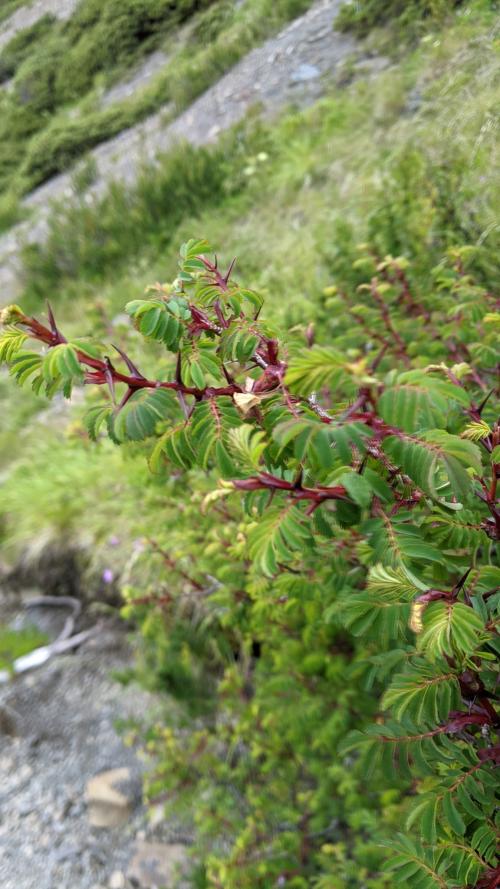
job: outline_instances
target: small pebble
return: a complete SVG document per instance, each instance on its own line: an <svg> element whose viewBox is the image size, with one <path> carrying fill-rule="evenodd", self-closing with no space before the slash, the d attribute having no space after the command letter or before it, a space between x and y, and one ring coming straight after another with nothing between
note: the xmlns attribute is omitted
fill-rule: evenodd
<svg viewBox="0 0 500 889"><path fill-rule="evenodd" d="M125 878L124 874L120 871L115 871L111 876L109 882L109 889L124 889L125 885Z"/></svg>

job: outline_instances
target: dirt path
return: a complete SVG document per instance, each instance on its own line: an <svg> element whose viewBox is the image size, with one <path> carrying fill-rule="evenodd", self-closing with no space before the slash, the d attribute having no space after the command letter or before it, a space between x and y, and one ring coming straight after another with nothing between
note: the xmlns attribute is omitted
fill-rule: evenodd
<svg viewBox="0 0 500 889"><path fill-rule="evenodd" d="M252 107L258 105L266 117L275 115L284 107L291 103L302 106L312 103L324 92L338 65L356 50L356 41L333 30L333 23L343 0L320 0L306 13L261 46L250 53L173 122L165 124L165 108L90 152L98 170L96 180L89 191L97 197L103 193L112 179L132 185L142 162L152 162L158 153L166 151L180 138L197 145L215 141L219 133L241 120ZM0 285L3 301L16 295L21 286L20 243L43 243L47 233L47 221L52 201L69 198L72 193L72 174L68 172L53 178L25 198L25 205L36 211L35 216L0 238Z"/></svg>

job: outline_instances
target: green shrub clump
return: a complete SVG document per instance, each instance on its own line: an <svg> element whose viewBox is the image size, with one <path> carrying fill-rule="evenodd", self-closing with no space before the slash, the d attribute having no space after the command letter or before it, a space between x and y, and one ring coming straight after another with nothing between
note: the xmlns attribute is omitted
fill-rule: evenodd
<svg viewBox="0 0 500 889"><path fill-rule="evenodd" d="M50 309L47 321L26 315L17 305L4 310L0 353L16 380L50 396L84 382L97 391L84 420L89 440L108 439L139 457L148 452L150 468L164 483L164 520L151 526L148 547L134 556L128 570L126 614L143 622L149 681L188 701L186 717L150 731L149 742L157 762L150 780L150 795L167 799L177 814L195 813L197 885L222 889L405 887L409 889L493 888L497 884L494 768L498 761L498 611L500 572L493 549L500 536L500 430L495 382L497 370L498 300L473 274L482 247L453 247L429 272L425 289L416 286L407 257L380 253L373 242L360 245L345 263L336 258L336 281L323 292L318 339L306 316L290 331L278 329L266 319L263 297L234 281L232 266L222 271L207 242L192 240L182 246L177 277L124 306L133 326L129 349L112 347L89 337L66 339Z"/></svg>
<svg viewBox="0 0 500 889"><path fill-rule="evenodd" d="M59 22L47 15L34 25L19 32L4 49L0 57L0 79L14 78L13 89L2 97L2 119L0 125L0 181L8 185L21 165L21 181L16 184L20 190L28 190L71 163L72 159L87 149L121 131L150 110L147 99L140 111L132 105L132 112L125 102L116 109L105 109L100 113L95 111L73 119L63 116L45 133L48 123L57 112L86 96L93 87L98 75L117 76L157 46L161 40L197 11L209 6L213 0L186 0L182 3L173 3L169 0L157 0L153 3L142 0L114 0L104 3L93 0L83 0L68 22ZM41 137L31 145L31 137L41 133ZM23 167L22 160L27 151L27 158Z"/></svg>
<svg viewBox="0 0 500 889"><path fill-rule="evenodd" d="M374 27L381 27L389 23L395 23L400 30L409 29L413 32L419 28L431 22L435 23L444 17L461 4L462 0L402 0L353 0L343 6L336 21L336 26L341 30L352 31L361 37L366 36Z"/></svg>
<svg viewBox="0 0 500 889"><path fill-rule="evenodd" d="M28 59L34 48L34 44L39 44L35 47L38 50L44 39L51 31L57 19L50 15L44 15L31 26L18 32L7 44L2 50L0 56L0 84L13 77L17 70L24 61Z"/></svg>
<svg viewBox="0 0 500 889"><path fill-rule="evenodd" d="M18 73L17 94L36 94L39 109L52 110L87 93L98 73L119 70L134 63L138 58L153 49L159 39L198 9L209 4L210 0L187 0L180 4L174 4L169 0L157 0L153 4L140 0L113 0L103 3L98 0L83 0L67 23L59 23L50 48L43 41Z"/></svg>

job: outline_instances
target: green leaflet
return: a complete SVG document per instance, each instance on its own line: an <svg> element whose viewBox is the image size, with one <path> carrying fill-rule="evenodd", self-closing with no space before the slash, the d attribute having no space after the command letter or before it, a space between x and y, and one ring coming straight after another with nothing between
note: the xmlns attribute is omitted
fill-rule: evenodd
<svg viewBox="0 0 500 889"><path fill-rule="evenodd" d="M178 280L182 282L190 283L206 271L206 267L200 257L212 251L210 245L205 239L191 239L181 245L179 252L180 257L179 262L180 273Z"/></svg>
<svg viewBox="0 0 500 889"><path fill-rule="evenodd" d="M111 405L98 405L88 410L84 417L84 424L92 441L96 441L100 430L103 424L108 424L112 417L113 409Z"/></svg>
<svg viewBox="0 0 500 889"><path fill-rule="evenodd" d="M400 674L394 677L382 700L383 707L390 710L393 716L398 719L402 719L407 715L415 724L430 725L436 725L445 720L450 711L459 709L461 700L459 683L456 675L448 669L438 673L435 665L422 662L417 665L407 673Z"/></svg>
<svg viewBox="0 0 500 889"><path fill-rule="evenodd" d="M418 887L418 889L448 889L456 885L474 885L482 869L481 863L472 849L465 844L449 843L440 847L433 847L433 839L430 847L399 834L395 847L396 855L392 854L387 861L386 869L391 872L396 883L405 886ZM435 808L428 803L421 817L429 823L422 825L425 836L434 836Z"/></svg>
<svg viewBox="0 0 500 889"><path fill-rule="evenodd" d="M234 478L237 473L236 467L223 441L219 438L215 443L215 450L214 455L215 463L223 479L227 479Z"/></svg>
<svg viewBox="0 0 500 889"><path fill-rule="evenodd" d="M181 374L184 385L191 386L201 389L210 384L221 385L223 381L219 360L215 350L213 344L210 340L198 340L195 347L192 345L182 350L182 356Z"/></svg>
<svg viewBox="0 0 500 889"><path fill-rule="evenodd" d="M42 364L42 357L39 353L19 350L10 361L9 372L17 381L21 385L32 375L40 371ZM43 378L40 374L40 382L43 383Z"/></svg>
<svg viewBox="0 0 500 889"><path fill-rule="evenodd" d="M424 518L424 531L431 540L447 550L469 550L473 553L479 546L487 545L487 537L485 531L474 521L475 516L473 511L467 510L451 513L436 510L431 515Z"/></svg>
<svg viewBox="0 0 500 889"><path fill-rule="evenodd" d="M263 297L255 291L247 289L243 289L238 287L232 287L226 297L227 301L231 307L235 317L249 313L254 317L258 314L263 304Z"/></svg>
<svg viewBox="0 0 500 889"><path fill-rule="evenodd" d="M230 461L229 450L229 431L241 425L241 418L230 397L217 398L211 398L196 405L192 417L186 430L191 448L197 456L197 461L203 468L207 468L210 460L215 458L220 470L224 476L229 471ZM218 442L220 446L215 450Z"/></svg>
<svg viewBox="0 0 500 889"><path fill-rule="evenodd" d="M310 349L305 349L293 356L288 368L285 382L294 391L299 387L302 394L307 394L316 391L327 385L333 390L341 383L345 383L349 379L345 369L345 357L337 350L321 346L314 346Z"/></svg>
<svg viewBox="0 0 500 889"><path fill-rule="evenodd" d="M77 340L72 340L69 344L72 348L86 356L94 359L98 359L102 357L102 346L94 342L84 339L79 339Z"/></svg>
<svg viewBox="0 0 500 889"><path fill-rule="evenodd" d="M259 337L255 332L255 326L252 320L248 321L237 318L223 333L221 340L221 352L222 356L225 360L236 361L243 363L252 357L259 343Z"/></svg>
<svg viewBox="0 0 500 889"><path fill-rule="evenodd" d="M383 419L388 423L399 428L405 432L412 433L446 426L448 413L457 403L466 407L470 405L470 398L465 390L448 381L433 377L418 371L411 371L399 375L397 385L386 389L378 400L378 410Z"/></svg>
<svg viewBox="0 0 500 889"><path fill-rule="evenodd" d="M351 593L339 602L339 614L346 627L357 636L367 634L387 640L406 635L411 611L411 602L420 591L403 569L394 569L379 565L370 569L365 590L359 593Z"/></svg>
<svg viewBox="0 0 500 889"><path fill-rule="evenodd" d="M192 450L187 433L185 420L169 427L159 438L149 458L149 465L152 472L158 472L163 462L168 461L183 469L187 469L191 467L195 461L195 456Z"/></svg>
<svg viewBox="0 0 500 889"><path fill-rule="evenodd" d="M420 439L394 436L387 438L384 443L384 450L393 462L423 491L436 499L455 497L460 500L466 499L471 491L472 479L468 471L469 468L477 472L481 472L481 456L477 445L439 430L432 430Z"/></svg>
<svg viewBox="0 0 500 889"><path fill-rule="evenodd" d="M442 814L452 831L460 836L463 836L466 830L466 824L454 802L453 797L451 793L445 793L442 798Z"/></svg>
<svg viewBox="0 0 500 889"><path fill-rule="evenodd" d="M442 601L437 601L429 604L425 609L422 620L423 626L422 632L418 638L419 649L425 652L427 656L433 659L444 656L455 656L462 657L472 652L477 648L484 633L484 623L474 610L460 602Z"/></svg>
<svg viewBox="0 0 500 889"><path fill-rule="evenodd" d="M380 517L367 520L363 525L363 531L367 536L373 551L376 560L393 567L404 565L409 566L412 562L433 563L439 563L443 561L443 553L430 541L423 539L422 530L416 525L414 513L401 510L397 515L393 515L380 509Z"/></svg>
<svg viewBox="0 0 500 889"><path fill-rule="evenodd" d="M265 575L271 576L277 572L279 564L289 562L295 554L299 554L306 546L311 545L311 536L309 527L300 508L296 505L288 504L284 508L268 510L261 519L256 527L249 533L248 546L250 555Z"/></svg>
<svg viewBox="0 0 500 889"><path fill-rule="evenodd" d="M363 508L368 507L371 503L374 492L370 483L366 477L355 472L349 472L343 474L337 479L338 483L344 486L350 496L356 504Z"/></svg>
<svg viewBox="0 0 500 889"><path fill-rule="evenodd" d="M180 258L179 265L182 269L186 260L192 259L201 254L211 253L212 249L209 242L205 239L196 239L192 238L186 242L182 243L179 249L179 254Z"/></svg>
<svg viewBox="0 0 500 889"><path fill-rule="evenodd" d="M139 441L148 438L155 434L159 422L164 421L173 402L173 396L171 392L165 389L144 389L136 392L113 418L113 432L118 441L132 440Z"/></svg>
<svg viewBox="0 0 500 889"><path fill-rule="evenodd" d="M294 454L298 460L302 460L307 456L313 455L320 466L324 469L330 469L340 460L343 464L347 464L351 461L354 449L363 455L366 450L367 441L371 434L370 430L361 423L351 423L326 425L320 422L318 418L304 418L299 419L289 418L282 422L277 424L273 430L273 436L282 450L293 443Z"/></svg>
<svg viewBox="0 0 500 889"><path fill-rule="evenodd" d="M78 359L76 349L70 343L65 344L60 344L52 348L46 355L42 364L42 372L47 383L49 383L61 377L65 380L75 380L79 382L83 381L83 371Z"/></svg>
<svg viewBox="0 0 500 889"><path fill-rule="evenodd" d="M21 385L31 376L37 372L36 378L32 382L32 389L38 393L44 387L45 394L50 397L57 391L62 391L65 397L70 397L73 382L83 383L83 371L78 359L75 348L70 343L62 343L53 347L44 355L22 351L18 351L11 360L10 371Z"/></svg>
<svg viewBox="0 0 500 889"><path fill-rule="evenodd" d="M140 332L146 337L163 343L172 351L177 351L183 332L182 322L190 319L190 312L186 301L179 296L166 301L157 299L149 300L134 300L126 305L125 310L134 320Z"/></svg>
<svg viewBox="0 0 500 889"><path fill-rule="evenodd" d="M494 865L496 861L497 847L498 836L496 830L488 824L481 824L475 831L471 840L471 845L476 852L490 865Z"/></svg>
<svg viewBox="0 0 500 889"><path fill-rule="evenodd" d="M230 430L228 438L229 448L241 471L252 473L261 469L261 460L266 449L267 445L266 437L264 432L254 428L249 424L243 424L238 427Z"/></svg>
<svg viewBox="0 0 500 889"><path fill-rule="evenodd" d="M22 347L27 338L27 334L13 327L6 327L3 331L0 337L0 363L11 363L11 362L15 355Z"/></svg>
<svg viewBox="0 0 500 889"><path fill-rule="evenodd" d="M345 755L355 750L360 758L360 766L366 779L380 769L383 775L388 779L393 776L395 770L404 778L410 780L417 773L423 776L434 774L435 762L441 762L446 759L446 751L443 747L443 738L421 730L407 718L403 723L389 721L381 725L370 725L363 732L356 730L349 733L339 746L339 755Z"/></svg>

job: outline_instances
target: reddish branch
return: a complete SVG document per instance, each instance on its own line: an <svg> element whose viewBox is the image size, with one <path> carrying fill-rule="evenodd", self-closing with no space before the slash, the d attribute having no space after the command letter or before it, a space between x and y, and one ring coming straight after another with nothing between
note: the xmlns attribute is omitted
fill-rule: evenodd
<svg viewBox="0 0 500 889"><path fill-rule="evenodd" d="M84 382L108 386L114 403L116 385L121 383L127 387L117 409L123 407L135 392L144 389L168 389L177 393L185 416L190 416L185 399L187 395L198 401L242 393L242 388L232 378L226 368L222 368L227 381L225 386L200 388L185 385L182 380L179 359L173 381L147 379L129 357L118 347L114 347L126 366L128 373L118 371L108 356L103 359L93 357L79 349L75 349L78 360L85 369ZM276 340L262 336L254 357L262 373L252 384L252 392L257 395L277 390L281 390L286 406L297 417L299 400L290 395L284 383L287 366L279 357L279 345ZM370 451L383 462L384 458L378 445L387 436L411 437L385 422L376 413L376 397L369 386L364 386L359 391L358 397L344 415L343 420L356 420L365 424L372 432ZM295 500L311 500L310 512L327 499L349 499L342 486L306 488L277 479L265 472L253 478L236 482L236 486L248 490L266 489L287 491ZM50 305L48 311L49 327L16 309L15 323L26 328L34 338L51 348L67 343L67 339L58 328ZM482 489L476 492L484 502L492 516L483 523L486 533L493 538L500 538L500 510L497 500L497 489L500 467L493 464L491 480L478 479ZM220 334L228 323L219 303L215 308L220 326L214 324L202 310L195 306L190 306L191 318L188 328L192 334L202 330L209 330ZM387 331L392 338L401 357L407 360L406 345L392 325L388 309L376 287L376 279L372 279L371 294L380 309ZM228 281L233 265L224 276L219 271L216 263L200 256L214 285L223 293L229 290ZM309 406L326 425L336 420L322 410L314 399L309 399ZM478 406L474 405L466 411L474 421L479 422L489 395ZM490 453L499 441L500 431L496 430L483 440L484 447ZM376 360L380 360L388 347L384 340L382 351ZM451 379L457 386L464 385L457 379Z"/></svg>
<svg viewBox="0 0 500 889"><path fill-rule="evenodd" d="M309 514L327 500L341 500L346 501L350 499L346 489L341 485L331 487L319 486L312 488L303 487L300 477L296 482L288 482L263 471L256 476L232 482L237 489L246 491L269 490L270 492L281 491L287 492L293 500L308 500L312 502L308 512Z"/></svg>
<svg viewBox="0 0 500 889"><path fill-rule="evenodd" d="M195 589L201 592L204 588L202 584L185 572L166 550L161 547L155 540L148 538L148 542L154 551L161 556L166 566L174 571L191 585Z"/></svg>
<svg viewBox="0 0 500 889"><path fill-rule="evenodd" d="M370 293L379 308L384 325L390 337L396 345L396 350L405 365L409 365L409 358L406 349L406 344L393 326L390 316L389 309L377 288L378 281L374 277L371 282Z"/></svg>
<svg viewBox="0 0 500 889"><path fill-rule="evenodd" d="M120 404L121 408L135 392L142 389L167 389L193 397L197 400L225 396L231 396L242 391L241 387L235 382L230 382L227 386L199 388L185 385L179 378L174 381L153 380L146 378L127 355L120 348L113 346L126 365L129 373L123 373L116 369L109 357L102 359L92 357L82 350L75 349L80 364L86 368L84 380L89 384L108 386L114 399L114 386L119 383L126 385L127 389ZM261 394L282 385L286 365L278 359L278 346L275 340L266 340L259 349L263 361L266 365L263 373L254 386L254 391ZM33 338L51 348L69 342L57 326L50 306L48 306L49 328L35 318L20 314L16 317L16 323L26 328ZM202 323L202 313L196 310L198 322ZM207 318L206 329L210 323Z"/></svg>
<svg viewBox="0 0 500 889"><path fill-rule="evenodd" d="M493 870L488 870L485 876L480 879L475 885L474 889L499 889L500 885L500 866Z"/></svg>
<svg viewBox="0 0 500 889"><path fill-rule="evenodd" d="M102 359L92 357L81 350L75 350L79 361L86 369L84 379L86 383L97 385L108 385L114 402L116 384L123 383L127 388L118 407L123 407L134 392L143 389L169 389L179 394L182 406L184 396L192 396L196 400L233 395L242 391L241 387L231 378L225 367L222 368L228 382L228 386L199 388L184 385L178 364L175 381L151 380L145 377L128 356L119 348L114 346L130 373L123 373L116 369L109 357ZM285 391L283 382L287 365L279 359L279 346L276 340L260 336L260 342L255 354L256 364L264 370L261 377L254 382L253 391L258 395L280 387L286 398L290 399L289 393ZM67 340L57 326L50 304L48 308L49 327L17 310L15 322L28 330L33 338L52 348L61 344L66 344ZM191 318L187 328L193 336L205 330L220 335L231 323L225 316L220 302L216 301L214 308L218 323L214 323L201 308L189 304ZM207 270L207 275L215 286L224 294L229 290L228 281L234 264L234 260L224 276L219 270L216 259L214 264L205 257L199 256Z"/></svg>
<svg viewBox="0 0 500 889"><path fill-rule="evenodd" d="M424 732L396 737L382 734L378 736L380 740L390 743L395 743L408 742L422 740L434 737L440 734L456 734L460 732L469 725L483 725L490 724L491 720L489 716L485 714L450 713L448 721L435 728Z"/></svg>

